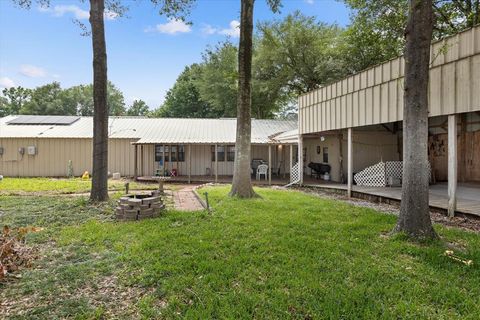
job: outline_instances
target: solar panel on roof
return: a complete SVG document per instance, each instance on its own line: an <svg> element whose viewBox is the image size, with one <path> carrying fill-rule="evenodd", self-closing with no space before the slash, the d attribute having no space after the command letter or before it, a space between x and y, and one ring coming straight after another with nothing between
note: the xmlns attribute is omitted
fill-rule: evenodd
<svg viewBox="0 0 480 320"><path fill-rule="evenodd" d="M39 116L21 115L12 120L8 121L7 124L12 125L67 125L71 125L81 118L78 116Z"/></svg>

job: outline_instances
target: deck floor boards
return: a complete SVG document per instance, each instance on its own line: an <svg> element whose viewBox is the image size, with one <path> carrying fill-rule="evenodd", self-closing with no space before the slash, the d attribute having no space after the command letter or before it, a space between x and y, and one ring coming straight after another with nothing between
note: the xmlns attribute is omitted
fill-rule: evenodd
<svg viewBox="0 0 480 320"><path fill-rule="evenodd" d="M480 216L480 184L470 183L459 183L457 189L457 212L471 214ZM371 187L354 185L352 189L356 192L383 197L396 200L401 200L401 187ZM446 210L448 207L448 188L446 183L439 183L434 185L430 186L429 195L429 202L430 206ZM316 183L313 181L309 181L306 185L322 188L341 190L347 190L347 186L345 184L333 183Z"/></svg>

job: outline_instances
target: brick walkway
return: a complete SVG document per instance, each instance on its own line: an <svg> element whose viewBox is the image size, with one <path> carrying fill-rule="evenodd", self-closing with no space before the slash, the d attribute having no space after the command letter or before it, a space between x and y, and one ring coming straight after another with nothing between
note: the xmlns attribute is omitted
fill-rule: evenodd
<svg viewBox="0 0 480 320"><path fill-rule="evenodd" d="M174 207L176 210L187 211L192 211L203 210L204 208L195 195L193 191L194 186L188 186L184 188L173 192Z"/></svg>

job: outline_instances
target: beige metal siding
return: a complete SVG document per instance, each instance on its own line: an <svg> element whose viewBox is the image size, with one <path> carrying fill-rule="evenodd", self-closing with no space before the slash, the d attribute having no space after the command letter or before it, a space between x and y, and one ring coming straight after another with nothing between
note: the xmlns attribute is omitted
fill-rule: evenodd
<svg viewBox="0 0 480 320"><path fill-rule="evenodd" d="M79 176L85 171L91 172L92 162L92 143L91 139L76 138L69 139L55 138L1 138L0 144L4 149L4 155L0 157L0 174L7 176L43 176L58 177L67 175L67 167L70 159L72 162L74 175ZM133 176L134 149L131 143L135 141L130 139L111 139L109 143L109 172L119 172L124 176ZM37 154L33 156L27 154L27 146L36 146L37 150ZM18 149L22 147L26 149L23 156L19 154Z"/></svg>
<svg viewBox="0 0 480 320"><path fill-rule="evenodd" d="M313 91L299 97L299 132L302 134L399 121L403 119L403 81L405 63L403 57L399 57L376 66L337 82ZM475 111L480 111L480 25L459 34L434 43L431 47L431 61L429 95L429 117Z"/></svg>

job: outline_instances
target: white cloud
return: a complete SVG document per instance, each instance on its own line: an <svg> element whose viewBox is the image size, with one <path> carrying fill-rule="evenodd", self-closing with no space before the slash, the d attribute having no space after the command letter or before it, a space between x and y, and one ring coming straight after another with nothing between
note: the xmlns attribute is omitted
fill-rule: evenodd
<svg viewBox="0 0 480 320"><path fill-rule="evenodd" d="M240 22L236 20L232 20L229 24L229 28L219 30L219 34L221 34L233 37L239 37L240 35Z"/></svg>
<svg viewBox="0 0 480 320"><path fill-rule="evenodd" d="M314 0L304 0L304 2L306 2L308 4L314 4Z"/></svg>
<svg viewBox="0 0 480 320"><path fill-rule="evenodd" d="M229 36L234 37L239 37L240 35L240 22L236 20L232 20L229 24L229 28L217 28L210 26L212 25L205 24L203 28L201 30L204 35L208 35L217 34Z"/></svg>
<svg viewBox="0 0 480 320"><path fill-rule="evenodd" d="M157 24L154 28L150 27L146 28L144 32L156 32L169 34L186 33L191 32L191 27L183 21L174 19L168 19L170 20L166 23L162 24Z"/></svg>
<svg viewBox="0 0 480 320"><path fill-rule="evenodd" d="M218 29L215 28L208 24L206 24L202 27L201 32L206 35L211 35L217 33Z"/></svg>
<svg viewBox="0 0 480 320"><path fill-rule="evenodd" d="M16 86L15 82L11 79L7 77L0 77L0 88L7 88L14 87Z"/></svg>
<svg viewBox="0 0 480 320"><path fill-rule="evenodd" d="M81 8L75 5L57 5L51 8L49 7L38 7L40 12L50 13L56 17L61 17L67 14L72 14L76 19L81 20L89 19L89 11L81 9ZM116 12L105 10L104 15L105 20L113 20L119 16Z"/></svg>
<svg viewBox="0 0 480 320"><path fill-rule="evenodd" d="M68 13L69 13L73 14L75 18L81 20L90 18L89 17L89 12L78 7L79 6L73 5L57 5L52 8L48 7L41 7L40 6L39 11L47 13L52 13L52 15L56 17L60 17Z"/></svg>
<svg viewBox="0 0 480 320"><path fill-rule="evenodd" d="M20 73L25 76L34 78L41 77L45 77L47 74L47 72L42 68L31 65L21 65L20 69Z"/></svg>

